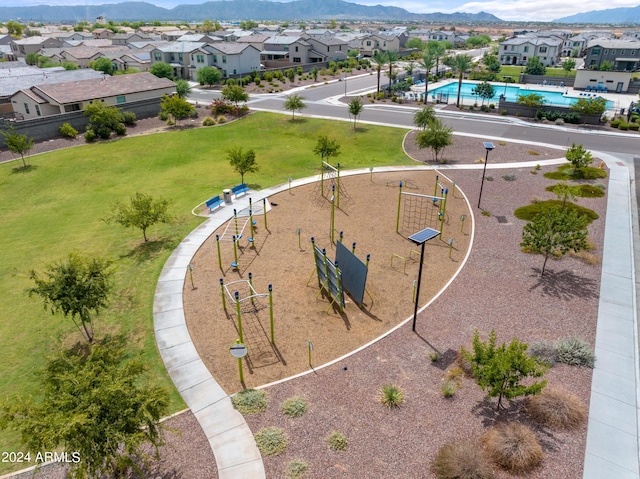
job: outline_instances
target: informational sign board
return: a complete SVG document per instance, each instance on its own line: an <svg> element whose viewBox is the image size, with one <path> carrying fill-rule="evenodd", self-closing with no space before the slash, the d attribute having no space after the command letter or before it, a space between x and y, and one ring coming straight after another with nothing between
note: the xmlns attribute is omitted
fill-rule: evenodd
<svg viewBox="0 0 640 479"><path fill-rule="evenodd" d="M246 345L242 343L235 343L229 349L230 353L234 358L238 358L238 359L242 358L246 356L248 352L248 349Z"/></svg>

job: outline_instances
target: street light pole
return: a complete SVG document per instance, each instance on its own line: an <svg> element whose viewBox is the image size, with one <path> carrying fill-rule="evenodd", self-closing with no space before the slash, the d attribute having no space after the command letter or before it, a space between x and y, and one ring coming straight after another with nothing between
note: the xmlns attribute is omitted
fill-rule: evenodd
<svg viewBox="0 0 640 479"><path fill-rule="evenodd" d="M487 164L488 160L488 153L496 147L490 142L483 142L483 146L485 147L486 151L486 155L484 164L482 177L480 190L478 202L478 208L480 208L481 203L481 199L485 177Z"/></svg>
<svg viewBox="0 0 640 479"><path fill-rule="evenodd" d="M344 88L345 86L344 93L344 97L346 100L347 92L347 77L346 72L343 78L344 78Z"/></svg>

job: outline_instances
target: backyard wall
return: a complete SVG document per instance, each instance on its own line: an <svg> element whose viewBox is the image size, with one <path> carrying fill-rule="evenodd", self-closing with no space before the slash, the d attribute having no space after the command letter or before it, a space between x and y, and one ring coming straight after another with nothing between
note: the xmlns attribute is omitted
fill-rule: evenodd
<svg viewBox="0 0 640 479"><path fill-rule="evenodd" d="M572 112L571 108L551 106L530 107L514 102L499 101L497 108L499 112L506 111L506 115L519 116L529 118L535 118L538 110L549 111L553 111ZM580 114L582 124L600 125L601 114Z"/></svg>

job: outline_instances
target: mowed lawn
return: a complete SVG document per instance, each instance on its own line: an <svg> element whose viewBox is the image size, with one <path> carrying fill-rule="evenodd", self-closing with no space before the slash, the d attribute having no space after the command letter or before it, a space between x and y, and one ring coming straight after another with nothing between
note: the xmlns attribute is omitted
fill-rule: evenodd
<svg viewBox="0 0 640 479"><path fill-rule="evenodd" d="M412 163L400 147L406 130L363 125L354 132L352 123L309 119L291 120L291 116L257 113L238 121L219 127L197 128L81 146L30 157L32 170L17 173L18 161L0 164L0 310L3 316L0 326L0 389L3 399L38 394L35 372L44 365L45 356L57 348L69 346L82 339L71 320L45 311L39 297L29 298L24 290L32 285L28 277L30 269L41 271L46 264L64 258L70 251L112 259L116 266L116 285L110 307L96 319L95 328L97 338L109 333L124 332L130 336L132 355L140 350L149 366L152 379L172 390L172 412L183 408L184 404L174 389L158 355L153 335L152 303L157 278L170 252L203 219L191 216L192 207L240 182L240 176L233 171L226 158L226 149L236 145L254 149L260 172L246 175L245 181L254 189L287 182L288 177L297 178L319 173L320 158L312 152L319 134L334 138L341 144L341 155L336 159L344 169ZM139 231L104 222L116 201L126 202L137 191L169 199L174 220L171 224L154 226L148 232L150 241L145 244ZM20 451L17 437L7 431L0 431L0 451ZM0 473L8 471L8 464L0 464Z"/></svg>

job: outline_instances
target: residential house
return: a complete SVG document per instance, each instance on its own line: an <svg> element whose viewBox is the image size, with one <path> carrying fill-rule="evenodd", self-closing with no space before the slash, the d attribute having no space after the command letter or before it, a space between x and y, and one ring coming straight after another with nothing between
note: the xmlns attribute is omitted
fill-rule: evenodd
<svg viewBox="0 0 640 479"><path fill-rule="evenodd" d="M84 47L76 47L74 48L66 48L61 50L60 55L63 61L74 63L81 68L89 68L90 63L104 56L104 52L105 52L111 49Z"/></svg>
<svg viewBox="0 0 640 479"><path fill-rule="evenodd" d="M184 35L189 34L194 34L194 32L189 30L173 30L169 31L161 32L160 37L163 41L167 41L171 42L176 41L181 37Z"/></svg>
<svg viewBox="0 0 640 479"><path fill-rule="evenodd" d="M561 56L566 57L583 57L589 41L596 39L613 39L613 32L595 31L585 31L564 40L562 49Z"/></svg>
<svg viewBox="0 0 640 479"><path fill-rule="evenodd" d="M209 36L214 36L222 39L222 41L231 42L236 42L241 36L250 35L253 33L249 32L244 32L240 30L221 30L209 33Z"/></svg>
<svg viewBox="0 0 640 479"><path fill-rule="evenodd" d="M70 31L72 32L59 32L51 35L52 38L55 38L63 42L75 41L79 42L85 40L94 39L94 37L91 33L82 31L80 32Z"/></svg>
<svg viewBox="0 0 640 479"><path fill-rule="evenodd" d="M49 37L34 36L30 37L26 37L22 39L14 39L10 41L11 48L17 58L24 58L31 53L37 53L44 48L52 48L61 47L62 43L60 40Z"/></svg>
<svg viewBox="0 0 640 479"><path fill-rule="evenodd" d="M349 45L346 41L333 37L326 36L314 37L310 37L306 36L305 39L312 47L313 51L318 53L326 57L326 61L345 61L348 57Z"/></svg>
<svg viewBox="0 0 640 479"><path fill-rule="evenodd" d="M355 41L350 42L350 46L354 46L362 56L373 56L376 52L383 51L391 51L398 52L400 49L400 43L397 36L380 33L376 33L372 34L367 34L354 40Z"/></svg>
<svg viewBox="0 0 640 479"><path fill-rule="evenodd" d="M254 72L261 69L261 51L252 45L234 42L217 42L205 44L200 50L191 53L191 79L196 81L196 75L197 69L206 66L212 66L218 68L221 72L224 79L233 76L243 76Z"/></svg>
<svg viewBox="0 0 640 479"><path fill-rule="evenodd" d="M217 36L197 33L188 33L181 36L174 41L182 41L191 42L198 43L196 42L205 43L209 43L222 42L223 40L222 38Z"/></svg>
<svg viewBox="0 0 640 479"><path fill-rule="evenodd" d="M94 39L108 39L112 38L115 34L111 29L105 28L98 28L93 30L92 31L91 33Z"/></svg>
<svg viewBox="0 0 640 479"><path fill-rule="evenodd" d="M146 42L150 42L156 40L150 36L137 33L118 33L111 37L112 43L115 45L126 45L130 43L148 41Z"/></svg>
<svg viewBox="0 0 640 479"><path fill-rule="evenodd" d="M585 68L593 70L599 70L605 61L611 66L613 71L638 71L640 68L640 41L634 40L609 40L597 39L590 42L589 43L585 53L584 62Z"/></svg>
<svg viewBox="0 0 640 479"><path fill-rule="evenodd" d="M245 36L238 38L237 43L242 44L248 44L253 46L260 51L264 50L264 42L273 36L272 35L262 34L254 34L252 35Z"/></svg>
<svg viewBox="0 0 640 479"><path fill-rule="evenodd" d="M192 78L191 71L191 54L202 48L206 44L199 42L174 42L164 46L157 46L151 50L151 65L160 62L165 62L172 66L174 70L174 77L180 79L188 79ZM197 68L195 65L193 68Z"/></svg>
<svg viewBox="0 0 640 479"><path fill-rule="evenodd" d="M175 93L175 83L168 79L156 77L150 73L145 72L128 75L104 76L103 78L37 85L30 88L20 90L10 97L15 113L22 115L24 119L55 115L83 110L89 105L95 102L102 102L108 105L123 106L130 102L149 99L160 99L163 95Z"/></svg>
<svg viewBox="0 0 640 479"><path fill-rule="evenodd" d="M499 50L499 60L502 65L526 65L529 58L537 57L544 66L553 66L557 64L559 60L563 43L563 39L556 37L532 36L519 36L510 38L500 43Z"/></svg>

